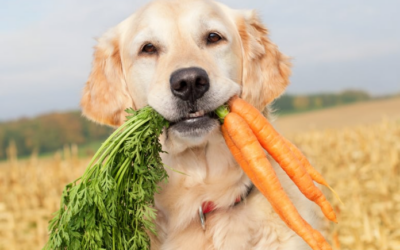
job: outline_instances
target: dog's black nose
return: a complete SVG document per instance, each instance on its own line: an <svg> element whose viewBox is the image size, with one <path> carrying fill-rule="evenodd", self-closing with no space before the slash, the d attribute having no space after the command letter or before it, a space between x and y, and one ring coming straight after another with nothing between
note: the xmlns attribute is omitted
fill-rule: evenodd
<svg viewBox="0 0 400 250"><path fill-rule="evenodd" d="M172 93L177 97L185 101L189 101L193 102L201 97L208 91L210 86L209 81L208 75L206 71L200 68L195 67L186 68L180 69L172 73L170 79L170 85Z"/></svg>

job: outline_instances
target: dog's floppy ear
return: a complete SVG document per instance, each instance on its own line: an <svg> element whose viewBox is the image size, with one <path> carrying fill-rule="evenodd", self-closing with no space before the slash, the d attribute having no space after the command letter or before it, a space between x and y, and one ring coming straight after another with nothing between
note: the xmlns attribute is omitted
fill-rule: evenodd
<svg viewBox="0 0 400 250"><path fill-rule="evenodd" d="M119 126L125 121L125 109L134 105L132 99L129 94L127 85L124 78L120 51L119 42L119 33L117 28L110 30L99 39L98 44L95 48L94 59L92 65L92 70L83 92L83 96L81 100L82 113L90 119L100 123L112 126Z"/></svg>
<svg viewBox="0 0 400 250"><path fill-rule="evenodd" d="M289 82L289 78L291 71L289 58L284 55L278 50L277 46L270 41L268 37L268 30L261 22L257 15L254 11L244 11L237 20L237 25L243 48L243 60L242 97L260 110L262 110L277 97L282 94Z"/></svg>

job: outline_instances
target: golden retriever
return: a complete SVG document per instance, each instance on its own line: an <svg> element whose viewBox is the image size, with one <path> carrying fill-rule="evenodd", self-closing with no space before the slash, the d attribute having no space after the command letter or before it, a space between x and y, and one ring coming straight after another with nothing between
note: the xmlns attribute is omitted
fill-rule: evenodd
<svg viewBox="0 0 400 250"><path fill-rule="evenodd" d="M151 235L151 248L164 250L191 249L241 249L298 250L309 249L302 239L290 230L272 209L268 201L256 190L233 158L221 135L219 123L213 114L215 109L237 94L259 109L262 110L283 92L289 82L290 62L268 38L268 32L254 11L233 10L222 4L207 0L158 0L146 5L100 38L94 52L93 68L85 88L81 104L85 116L97 122L113 126L120 126L125 120L125 109L129 107L140 108L149 104L172 123L160 139L167 154L162 155L163 163L187 175L168 170L169 182L162 184L162 192L154 197L158 215L156 221L158 236ZM274 167L284 188L303 217L312 225L316 225L315 206L306 200L279 167Z"/></svg>

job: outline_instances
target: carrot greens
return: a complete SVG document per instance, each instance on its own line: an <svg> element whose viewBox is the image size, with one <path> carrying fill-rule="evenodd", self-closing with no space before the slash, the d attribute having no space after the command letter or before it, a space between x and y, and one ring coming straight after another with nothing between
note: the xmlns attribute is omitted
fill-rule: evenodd
<svg viewBox="0 0 400 250"><path fill-rule="evenodd" d="M49 225L50 237L44 249L132 249L150 249L149 237L146 232L156 233L154 222L157 213L154 207L154 194L159 191L158 183L168 178L160 157L162 149L158 139L164 128L168 126L168 122L151 107L147 106L137 111L128 108L127 121L110 136L101 146L91 161L82 177L67 185L63 191L60 208L55 214Z"/></svg>

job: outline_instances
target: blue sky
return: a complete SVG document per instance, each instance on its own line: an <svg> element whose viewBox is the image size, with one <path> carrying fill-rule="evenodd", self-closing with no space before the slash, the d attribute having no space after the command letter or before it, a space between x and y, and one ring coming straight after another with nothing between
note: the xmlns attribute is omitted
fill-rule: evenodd
<svg viewBox="0 0 400 250"><path fill-rule="evenodd" d="M338 91L346 89L364 89L375 95L400 92L400 16L397 12L400 8L400 1L396 0L373 1L369 0L339 0L333 1L299 0L221 0L233 8L258 10L264 22L270 30L272 40L279 46L281 51L293 58L293 73L287 93L299 94ZM46 112L79 108L79 101L84 84L89 73L95 38L127 17L146 1L130 0L113 1L109 0L55 0L0 0L0 121L26 116L31 116Z"/></svg>

